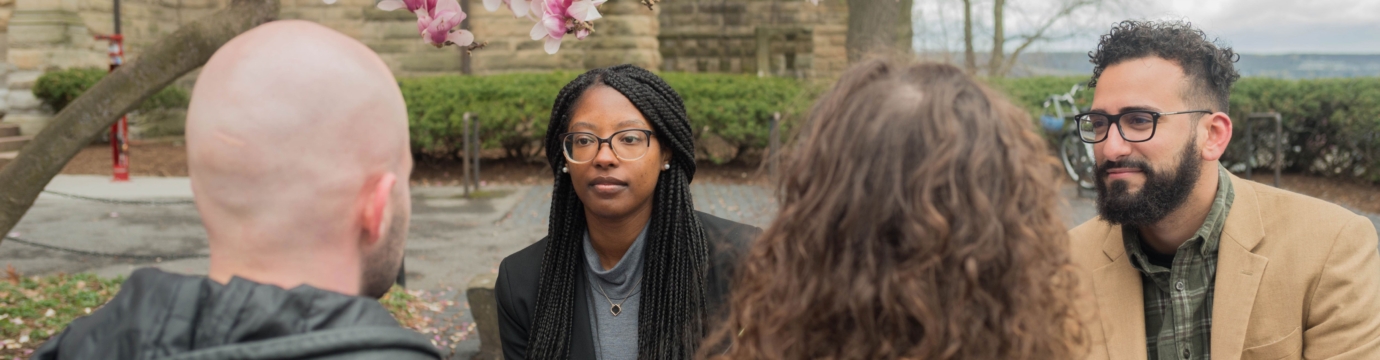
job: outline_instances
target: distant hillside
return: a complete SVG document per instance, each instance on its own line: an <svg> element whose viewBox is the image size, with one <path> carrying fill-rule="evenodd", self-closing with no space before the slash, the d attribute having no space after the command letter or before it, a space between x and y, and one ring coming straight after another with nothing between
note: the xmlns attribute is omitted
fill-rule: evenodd
<svg viewBox="0 0 1380 360"><path fill-rule="evenodd" d="M1259 55L1243 54L1237 64L1237 70L1243 76L1252 76L1291 79L1353 77L1380 77L1380 54L1372 55L1336 55L1314 54L1274 55ZM1022 55L1019 64L1011 71L1013 77L1056 75L1090 75L1092 70L1087 53L1032 53ZM986 63L984 58L978 63Z"/></svg>

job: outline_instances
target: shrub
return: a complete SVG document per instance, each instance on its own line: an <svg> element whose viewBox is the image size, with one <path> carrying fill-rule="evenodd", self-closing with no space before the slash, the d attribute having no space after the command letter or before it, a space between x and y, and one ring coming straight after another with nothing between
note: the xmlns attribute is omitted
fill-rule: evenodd
<svg viewBox="0 0 1380 360"><path fill-rule="evenodd" d="M1043 112L1043 103L1052 95L1067 93L1074 84L1085 86L1090 77L1086 76L1074 76L1060 77L1046 76L1048 77L1008 78L987 79L987 83L993 88L1004 92L1012 102L1027 109L1036 121ZM1092 91L1088 89L1081 89L1074 98L1080 110L1086 111L1092 101Z"/></svg>
<svg viewBox="0 0 1380 360"><path fill-rule="evenodd" d="M56 111L60 111L106 75L108 71L104 69L94 68L75 68L63 70L50 71L43 74L35 82L32 90L35 96ZM190 98L189 92L179 87L169 86L156 93L139 106L137 110L142 113L158 109L164 109L187 108Z"/></svg>
<svg viewBox="0 0 1380 360"><path fill-rule="evenodd" d="M701 138L711 134L738 148L734 153L740 155L750 149L763 149L769 147L772 116L776 112L782 112L780 135L786 141L789 132L808 111L818 91L807 84L793 79L769 77L761 78L750 75L667 73L662 76L684 99L687 113L696 134ZM733 158L720 158L710 153L710 161L723 164Z"/></svg>
<svg viewBox="0 0 1380 360"><path fill-rule="evenodd" d="M487 76L441 76L403 79L399 81L409 112L409 128L414 152L437 157L454 157L462 146L463 136L463 113L470 112L481 125L484 147L505 149L509 157L520 158L535 156L541 148L535 143L545 134L552 103L562 86L577 75L568 73L549 73L545 74L511 74Z"/></svg>
<svg viewBox="0 0 1380 360"><path fill-rule="evenodd" d="M1303 172L1329 176L1355 177L1380 183L1380 78L1363 78L1286 80L1253 78L1243 80L1236 85L1231 96L1231 115L1234 121L1233 144L1224 157L1231 161L1241 163L1254 160L1255 166L1268 169L1273 160L1274 130L1273 121L1253 121L1257 153L1253 158L1247 151L1245 129L1247 116L1252 113L1276 111L1283 117L1284 168L1292 172Z"/></svg>
<svg viewBox="0 0 1380 360"><path fill-rule="evenodd" d="M468 110L481 123L484 147L501 148L511 158L530 158L542 154L541 141L547 129L552 103L562 87L579 74L556 71L556 73L528 73L482 76L442 76L400 79L399 83L408 106L412 145L415 152L436 157L453 157L457 155L463 138L462 114ZM735 75L666 73L661 75L683 97L692 127L699 136L711 134L721 138L739 149L764 148L768 145L772 113L779 111L783 114L783 138L797 118L807 111L817 87L789 79ZM719 163L733 159L712 159Z"/></svg>

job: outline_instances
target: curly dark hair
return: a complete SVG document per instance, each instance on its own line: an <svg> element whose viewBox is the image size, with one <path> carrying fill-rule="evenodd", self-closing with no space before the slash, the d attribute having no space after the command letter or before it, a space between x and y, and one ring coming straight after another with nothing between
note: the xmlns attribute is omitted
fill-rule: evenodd
<svg viewBox="0 0 1380 360"><path fill-rule="evenodd" d="M1240 77L1233 65L1240 57L1229 47L1221 47L1215 44L1216 40L1209 40L1204 32L1183 21L1143 21L1127 20L1115 25L1109 33L1101 36L1097 50L1089 53L1090 60L1095 66L1089 87L1095 87L1100 76L1106 68L1125 61L1152 56L1175 62L1182 68L1186 76L1194 80L1183 96L1187 102L1209 106L1213 111L1228 112L1231 85Z"/></svg>
<svg viewBox="0 0 1380 360"><path fill-rule="evenodd" d="M799 144L787 158L781 183L781 207L777 218L755 243L741 265L728 308L731 312L706 341L700 357L739 359L1065 359L1078 358L1086 341L1075 301L1077 282L1067 249L1069 240L1059 206L1057 166L1024 111L950 64L911 65L875 60L854 66L814 107Z"/></svg>

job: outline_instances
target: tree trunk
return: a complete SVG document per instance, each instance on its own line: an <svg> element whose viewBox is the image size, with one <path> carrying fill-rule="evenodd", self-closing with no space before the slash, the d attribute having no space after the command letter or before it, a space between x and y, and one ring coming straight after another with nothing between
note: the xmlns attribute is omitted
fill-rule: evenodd
<svg viewBox="0 0 1380 360"><path fill-rule="evenodd" d="M965 69L969 75L976 75L978 70L976 62L976 57L973 42L972 2L972 0L964 0L964 34L965 48L964 59Z"/></svg>
<svg viewBox="0 0 1380 360"><path fill-rule="evenodd" d="M993 12L994 16L993 20L994 28L992 49L990 53L989 60L988 72L990 76L997 77L1001 76L1000 71L1004 63L1004 42L1005 38L1004 29L1004 20L1003 13L1005 0L995 0Z"/></svg>
<svg viewBox="0 0 1380 360"><path fill-rule="evenodd" d="M910 55L913 51L912 41L913 35L911 15L913 0L848 0L848 29L846 39L847 58L851 64L869 56Z"/></svg>
<svg viewBox="0 0 1380 360"><path fill-rule="evenodd" d="M914 27L913 6L914 0L898 0L895 24L894 28L896 32L895 46L896 52L906 55L914 55Z"/></svg>
<svg viewBox="0 0 1380 360"><path fill-rule="evenodd" d="M230 7L181 28L156 43L134 60L106 76L63 109L20 153L18 157L0 171L0 210L0 235L7 234L24 215L44 188L77 153L124 114L128 113L150 96L183 75L203 65L219 47L241 33L278 17L280 0L232 0Z"/></svg>

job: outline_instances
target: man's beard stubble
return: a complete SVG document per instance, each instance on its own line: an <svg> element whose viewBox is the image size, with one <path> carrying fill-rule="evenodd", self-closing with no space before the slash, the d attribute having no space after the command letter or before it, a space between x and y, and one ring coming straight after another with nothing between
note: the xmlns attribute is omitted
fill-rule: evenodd
<svg viewBox="0 0 1380 360"><path fill-rule="evenodd" d="M1169 174L1159 173L1143 160L1129 159L1118 162L1107 161L1097 166L1095 186L1098 196L1096 203L1099 214L1105 221L1114 225L1145 226L1159 222L1183 205L1194 188L1201 172L1202 159L1198 155L1198 148L1191 139L1183 148L1176 171ZM1112 168L1135 168L1141 170L1145 177L1145 182L1137 194L1129 194L1127 181L1119 180L1107 185L1108 171Z"/></svg>
<svg viewBox="0 0 1380 360"><path fill-rule="evenodd" d="M402 252L408 224L408 217L395 215L390 222L389 230L380 241L387 242L380 249L366 257L362 277L360 296L378 299L386 295L396 281L401 265L403 256Z"/></svg>

